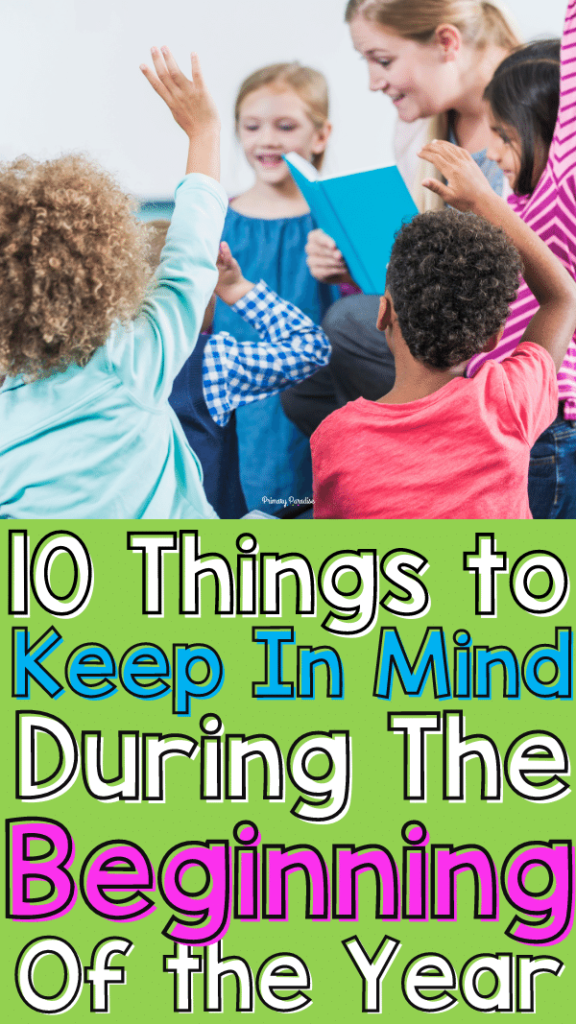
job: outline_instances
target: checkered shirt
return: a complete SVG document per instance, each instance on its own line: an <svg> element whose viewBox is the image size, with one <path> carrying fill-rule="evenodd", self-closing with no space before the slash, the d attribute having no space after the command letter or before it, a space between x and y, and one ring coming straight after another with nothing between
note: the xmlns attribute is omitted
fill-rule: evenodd
<svg viewBox="0 0 576 1024"><path fill-rule="evenodd" d="M238 341L225 331L213 335L206 344L203 360L203 385L204 397L213 420L221 426L225 426L236 408L276 393L309 376L319 367L328 363L330 355L330 344L324 332L300 310L274 293L264 282L260 282L232 307L244 320L256 329L262 341Z"/></svg>

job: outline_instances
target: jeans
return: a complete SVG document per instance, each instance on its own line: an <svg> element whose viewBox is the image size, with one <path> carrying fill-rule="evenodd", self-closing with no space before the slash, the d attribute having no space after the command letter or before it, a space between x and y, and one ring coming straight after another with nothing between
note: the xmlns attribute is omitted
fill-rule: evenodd
<svg viewBox="0 0 576 1024"><path fill-rule="evenodd" d="M576 423L563 418L562 411L548 429L539 437L531 451L528 486L530 508L534 519L576 519Z"/></svg>

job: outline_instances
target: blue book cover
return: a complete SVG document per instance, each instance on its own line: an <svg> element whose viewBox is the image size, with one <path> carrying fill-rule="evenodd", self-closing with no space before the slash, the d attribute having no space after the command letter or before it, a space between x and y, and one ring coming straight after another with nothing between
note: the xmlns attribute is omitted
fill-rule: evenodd
<svg viewBox="0 0 576 1024"><path fill-rule="evenodd" d="M296 182L308 204L316 224L335 240L347 263L353 278L364 293L382 295L385 289L386 271L395 234L402 225L419 212L396 166L385 167L334 177L320 179L314 167L296 153L289 153L284 157Z"/></svg>

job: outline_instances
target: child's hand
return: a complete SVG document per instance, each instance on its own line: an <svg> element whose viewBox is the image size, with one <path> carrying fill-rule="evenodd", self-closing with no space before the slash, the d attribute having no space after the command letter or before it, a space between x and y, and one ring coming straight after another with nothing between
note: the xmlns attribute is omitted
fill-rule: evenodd
<svg viewBox="0 0 576 1024"><path fill-rule="evenodd" d="M189 137L202 135L205 131L220 130L220 121L218 111L204 84L197 54L191 53L192 81L188 80L180 70L169 49L165 46L160 49L152 46L151 53L156 75L144 63L140 66L143 73L155 90L167 104L177 122Z"/></svg>
<svg viewBox="0 0 576 1024"><path fill-rule="evenodd" d="M229 245L225 242L221 242L220 245L216 265L219 272L218 284L218 288L224 288L237 285L242 279L243 275L240 267L237 261L232 254Z"/></svg>
<svg viewBox="0 0 576 1024"><path fill-rule="evenodd" d="M481 170L467 151L446 141L434 140L423 148L418 155L433 164L446 180L446 184L433 178L425 178L422 183L425 187L439 195L444 202L462 212L471 212L482 213L485 205L493 200L495 194Z"/></svg>
<svg viewBox="0 0 576 1024"><path fill-rule="evenodd" d="M345 261L332 238L320 229L315 229L309 233L306 247L307 265L313 277L322 282L335 284L344 283L353 283Z"/></svg>
<svg viewBox="0 0 576 1024"><path fill-rule="evenodd" d="M244 278L240 267L226 242L221 242L216 263L219 274L218 282L216 288L216 295L229 305L233 305L253 288L253 284Z"/></svg>
<svg viewBox="0 0 576 1024"><path fill-rule="evenodd" d="M191 53L192 80L188 80L180 70L168 47L157 48L153 46L151 53L156 74L145 63L140 66L143 73L159 96L165 101L177 123L186 133L190 141L190 147L186 171L204 173L219 180L219 146L220 118L216 107L204 83L197 55Z"/></svg>

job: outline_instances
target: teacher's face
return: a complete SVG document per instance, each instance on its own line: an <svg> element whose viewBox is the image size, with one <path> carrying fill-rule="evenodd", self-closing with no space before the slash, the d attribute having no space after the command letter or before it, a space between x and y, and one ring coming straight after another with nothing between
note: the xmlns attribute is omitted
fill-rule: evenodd
<svg viewBox="0 0 576 1024"><path fill-rule="evenodd" d="M402 121L411 122L419 118L432 116L450 109L457 93L456 70L456 57L458 49L458 40L451 27L443 34L442 28L438 29L433 42L423 44L401 37L385 27L359 16L350 21L350 29L354 47L367 61L369 72L369 82L371 91L381 91L391 99Z"/></svg>

